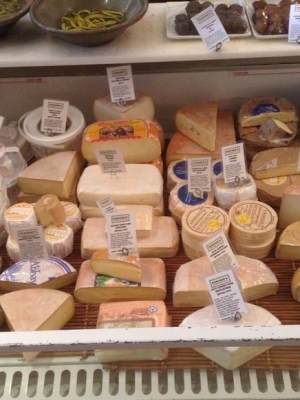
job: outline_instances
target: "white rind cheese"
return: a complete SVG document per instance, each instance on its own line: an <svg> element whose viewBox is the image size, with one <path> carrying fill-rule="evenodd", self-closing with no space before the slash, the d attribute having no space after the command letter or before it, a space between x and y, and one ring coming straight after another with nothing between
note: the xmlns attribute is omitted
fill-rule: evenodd
<svg viewBox="0 0 300 400"><path fill-rule="evenodd" d="M64 223L70 227L73 231L75 233L82 228L83 225L80 211L76 204L75 204L71 202L61 202L62 205L64 209L65 214L65 218Z"/></svg>
<svg viewBox="0 0 300 400"><path fill-rule="evenodd" d="M300 184L296 184L290 186L284 191L280 207L279 214L278 227L281 229L285 229L289 225L295 222L300 221Z"/></svg>
<svg viewBox="0 0 300 400"><path fill-rule="evenodd" d="M6 231L10 236L12 241L17 241L17 236L16 229L25 229L35 227L38 225L37 219L33 206L27 203L18 203L13 205L6 209L4 216L4 224Z"/></svg>
<svg viewBox="0 0 300 400"><path fill-rule="evenodd" d="M73 231L70 227L65 224L58 225L60 226L50 225L44 229L44 233L47 250L49 255L55 256L61 258L65 258L73 252L74 235Z"/></svg>

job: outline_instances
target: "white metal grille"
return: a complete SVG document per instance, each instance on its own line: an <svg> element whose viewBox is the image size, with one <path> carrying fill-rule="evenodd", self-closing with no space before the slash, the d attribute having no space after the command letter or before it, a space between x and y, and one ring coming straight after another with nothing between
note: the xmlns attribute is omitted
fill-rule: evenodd
<svg viewBox="0 0 300 400"><path fill-rule="evenodd" d="M102 365L96 362L93 358L87 362L81 363L70 357L62 359L45 359L41 365L25 365L17 360L11 359L10 364L0 368L0 399L27 399L41 400L48 399L58 399L74 400L78 399L133 400L151 400L174 399L179 400L199 399L203 400L246 399L254 400L269 399L282 399L287 400L300 398L300 377L299 372L279 371L269 372L262 370L244 370L226 371L221 369L216 372L202 369L184 370L171 370L162 372L134 370L120 371L104 369Z"/></svg>

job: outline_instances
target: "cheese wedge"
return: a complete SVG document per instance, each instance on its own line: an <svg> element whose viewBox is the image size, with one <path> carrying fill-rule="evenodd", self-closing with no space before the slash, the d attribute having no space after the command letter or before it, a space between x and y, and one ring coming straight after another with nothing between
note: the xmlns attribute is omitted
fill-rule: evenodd
<svg viewBox="0 0 300 400"><path fill-rule="evenodd" d="M184 108L176 112L175 121L177 130L202 147L210 151L214 151L216 147L217 118L217 112L218 106L217 102L211 101L213 102L207 102L199 103L191 107Z"/></svg>
<svg viewBox="0 0 300 400"><path fill-rule="evenodd" d="M207 256L203 256L180 266L176 273L173 286L173 303L174 307L204 307L212 303L208 288L204 279L216 273ZM238 268L234 269L234 273L240 286L241 293L246 301L256 300L276 293L278 289L278 280L272 271L261 261L239 255L235 255L238 263Z"/></svg>
<svg viewBox="0 0 300 400"><path fill-rule="evenodd" d="M150 257L169 258L174 256L177 254L179 246L179 235L177 226L173 218L166 216L154 217L153 228L149 236L137 238L138 254L142 257ZM105 222L104 218L88 218L84 225L81 238L81 256L85 259L90 259L95 251L107 249L108 244L105 229Z"/></svg>
<svg viewBox="0 0 300 400"><path fill-rule="evenodd" d="M18 202L36 203L41 197L41 195L28 194L23 192L24 191L20 191L17 196ZM58 196L60 200L63 200L68 201L73 203L78 204L77 194L76 192L77 186L77 182L76 182L72 189L70 196L68 199L64 198L61 198Z"/></svg>
<svg viewBox="0 0 300 400"><path fill-rule="evenodd" d="M166 279L164 262L160 259L154 258L145 258L140 260L142 275L140 284L102 275L95 274L90 265L90 260L84 261L81 266L75 288L74 295L79 302L89 304L93 303L98 304L119 301L150 300L164 300L166 296Z"/></svg>
<svg viewBox="0 0 300 400"><path fill-rule="evenodd" d="M73 297L69 294L57 290L40 288L34 289L25 289L12 292L0 296L0 305L3 310L7 324L12 331L26 331L49 330L57 330L63 328L68 321L73 317L75 310ZM22 355L27 362L31 361L37 356L39 352L27 352Z"/></svg>
<svg viewBox="0 0 300 400"><path fill-rule="evenodd" d="M169 326L169 319L166 307L164 301L130 301L126 302L118 302L100 305L96 329L114 329L146 328L165 327ZM95 355L98 360L103 363L113 362L128 361L164 360L168 355L168 349L164 348L134 348L130 349L118 349L96 350Z"/></svg>
<svg viewBox="0 0 300 400"><path fill-rule="evenodd" d="M65 211L63 206L57 196L52 194L48 194L42 196L34 205L34 210L39 222L43 227L47 227L47 226L52 224L57 226L63 223L66 217Z"/></svg>
<svg viewBox="0 0 300 400"><path fill-rule="evenodd" d="M277 259L290 260L300 260L300 221L297 221L286 227L279 237L276 248L275 256Z"/></svg>
<svg viewBox="0 0 300 400"><path fill-rule="evenodd" d="M285 229L289 225L295 222L300 221L300 184L295 184L290 186L284 191L281 203L279 212L278 227L281 229Z"/></svg>
<svg viewBox="0 0 300 400"><path fill-rule="evenodd" d="M232 325L233 326L276 326L281 324L277 318L264 308L247 303L247 313L243 314L242 318L237 321L224 321L220 322L214 305L210 305L191 314L183 320L180 326L185 327L217 327L222 330L222 326ZM239 367L255 357L271 348L271 346L244 346L240 347L199 347L193 349L227 370L232 370Z"/></svg>
<svg viewBox="0 0 300 400"><path fill-rule="evenodd" d="M49 156L40 159L36 161L19 174L17 181L19 188L25 193L35 195L42 195L52 193L62 200L70 198L73 188L76 184L82 169L82 161L78 153L74 151L67 151L53 154Z"/></svg>
<svg viewBox="0 0 300 400"><path fill-rule="evenodd" d="M172 137L168 145L166 153L166 164L169 165L173 161L202 156L210 156L214 159L221 159L221 147L236 143L235 129L234 125L233 114L231 111L223 111L217 113L217 122L215 146L215 150L211 151L197 144L180 132L175 133Z"/></svg>
<svg viewBox="0 0 300 400"><path fill-rule="evenodd" d="M134 254L126 256L122 255L109 255L107 249L99 250L94 253L91 259L90 265L93 271L97 274L99 274L126 280L133 282L141 282L141 273L140 260L138 255Z"/></svg>

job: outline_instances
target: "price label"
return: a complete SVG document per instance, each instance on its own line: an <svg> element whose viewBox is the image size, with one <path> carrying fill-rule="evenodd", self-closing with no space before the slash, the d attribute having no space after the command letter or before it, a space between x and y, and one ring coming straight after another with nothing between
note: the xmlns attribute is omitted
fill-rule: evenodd
<svg viewBox="0 0 300 400"><path fill-rule="evenodd" d="M211 191L211 157L203 157L201 158L196 158L188 159L188 191L194 194L195 197L197 197L197 193L206 191Z"/></svg>
<svg viewBox="0 0 300 400"><path fill-rule="evenodd" d="M55 100L44 99L43 106L41 126L41 131L47 136L51 136L54 134L58 134L65 133L66 129L67 120L68 112L69 102L65 101L61 101Z"/></svg>
<svg viewBox="0 0 300 400"><path fill-rule="evenodd" d="M95 152L98 163L101 169L102 173L111 173L126 172L126 167L125 165L123 156L120 150L116 148L111 148L113 149L107 149L99 150L99 149Z"/></svg>
<svg viewBox="0 0 300 400"><path fill-rule="evenodd" d="M136 226L135 219L135 214L132 210L127 212L115 212L106 214L107 235L108 241L108 248L109 254L114 255L118 254L121 255L136 254L137 252Z"/></svg>
<svg viewBox="0 0 300 400"><path fill-rule="evenodd" d="M300 42L300 5L298 4L292 4L294 5L290 5L289 26L288 33L288 42L294 42L299 44Z"/></svg>
<svg viewBox="0 0 300 400"><path fill-rule="evenodd" d="M110 92L111 102L117 103L121 106L125 106L127 101L131 100L135 100L135 93L132 75L132 70L130 64L125 66L119 66L115 67L107 68L107 74Z"/></svg>
<svg viewBox="0 0 300 400"><path fill-rule="evenodd" d="M247 175L245 157L244 148L243 143L238 143L236 144L222 147L222 159L223 165L224 183L233 183L237 185L244 181L248 179Z"/></svg>
<svg viewBox="0 0 300 400"><path fill-rule="evenodd" d="M47 249L42 226L36 226L38 227L27 229L16 229L15 231L22 258L24 260L38 260L49 259L49 257Z"/></svg>
<svg viewBox="0 0 300 400"><path fill-rule="evenodd" d="M117 210L114 203L111 198L107 196L107 197L104 198L96 202L97 205L101 210L104 216L108 213L116 212Z"/></svg>

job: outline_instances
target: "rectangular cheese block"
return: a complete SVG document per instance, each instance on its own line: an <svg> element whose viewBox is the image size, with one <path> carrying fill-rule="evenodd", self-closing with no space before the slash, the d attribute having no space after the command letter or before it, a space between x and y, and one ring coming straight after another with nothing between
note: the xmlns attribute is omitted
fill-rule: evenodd
<svg viewBox="0 0 300 400"><path fill-rule="evenodd" d="M38 195L42 195L51 193L56 195L59 199L66 200L70 198L73 189L77 182L82 170L83 164L82 160L78 153L74 151L67 151L53 154L44 158L42 158L36 161L19 174L17 181L20 190L27 194Z"/></svg>
<svg viewBox="0 0 300 400"><path fill-rule="evenodd" d="M210 305L199 310L191 314L184 319L180 326L185 327L217 327L220 329L224 326L228 325L237 326L276 326L281 324L277 318L264 308L247 303L247 311L239 321L220 321L219 319L214 305ZM240 347L197 347L193 349L227 370L232 370L239 367L255 357L271 348L271 346L242 346Z"/></svg>
<svg viewBox="0 0 300 400"><path fill-rule="evenodd" d="M124 120L135 119L144 119L152 121L155 115L155 109L154 104L152 98L148 95L144 93L139 92L135 92L135 99L128 101L123 105L116 103L112 103L111 100L110 93L103 96L99 96L94 102L93 107L93 114L96 122L97 121Z"/></svg>
<svg viewBox="0 0 300 400"><path fill-rule="evenodd" d="M113 174L107 173L102 173L99 165L93 165L86 167L80 178L77 188L77 196L80 203L89 206L95 206L97 201L109 196L116 205L123 204L129 204L157 206L161 199L163 191L163 179L158 169L154 166L147 164L126 164L126 172Z"/></svg>
<svg viewBox="0 0 300 400"><path fill-rule="evenodd" d="M142 163L151 162L157 159L161 154L161 145L156 127L153 122L139 119L123 120L96 122L88 126L85 130L82 137L82 146L81 148L83 157L91 164L97 164L96 151L115 148L120 150L125 163Z"/></svg>
<svg viewBox="0 0 300 400"><path fill-rule="evenodd" d="M278 218L278 227L281 229L285 229L289 225L295 222L300 221L300 183L289 186L284 192L281 202Z"/></svg>
<svg viewBox="0 0 300 400"><path fill-rule="evenodd" d="M169 319L166 306L163 301L129 301L125 302L118 302L100 305L96 329L113 329L148 328L165 327L169 326ZM166 358L168 354L168 349L162 348L133 348L129 349L111 349L95 350L95 357L102 363L126 361L135 361L162 360Z"/></svg>
<svg viewBox="0 0 300 400"><path fill-rule="evenodd" d="M199 145L211 152L215 150L216 146L217 118L217 112L218 106L217 102L212 101L210 102L202 102L190 107L183 108L176 113L175 119L175 123L177 130Z"/></svg>
<svg viewBox="0 0 300 400"><path fill-rule="evenodd" d="M177 226L173 218L166 216L154 217L152 233L149 236L137 239L138 252L141 257L153 257L168 258L176 255L179 247L179 235ZM81 240L81 256L85 259L90 259L95 251L99 250L108 249L107 236L105 232L105 222L104 218L90 218L86 220L83 228Z"/></svg>
<svg viewBox="0 0 300 400"><path fill-rule="evenodd" d="M298 147L281 147L260 152L255 155L251 163L249 171L252 176L256 179L263 179L283 176L290 175L295 175L300 174L300 168L298 167L299 157L300 151Z"/></svg>
<svg viewBox="0 0 300 400"><path fill-rule="evenodd" d="M220 111L217 115L216 147L214 151L210 151L199 145L181 133L179 132L175 133L172 137L167 148L166 155L166 161L167 167L172 161L176 161L196 157L206 157L211 156L215 160L221 158L221 147L236 143L236 137L233 117L233 113L230 111Z"/></svg>
<svg viewBox="0 0 300 400"><path fill-rule="evenodd" d="M135 283L119 279L97 274L93 271L90 265L90 260L84 261L81 266L75 288L74 295L77 300L82 303L89 304L95 303L96 304L120 301L149 300L164 300L166 296L166 276L164 263L161 259L155 258L141 258L140 263L142 274L141 279L141 283Z"/></svg>

